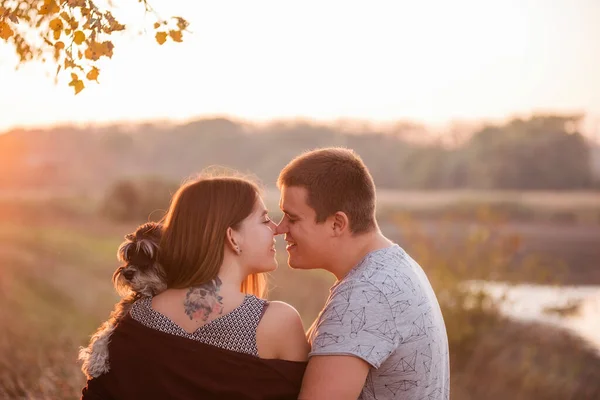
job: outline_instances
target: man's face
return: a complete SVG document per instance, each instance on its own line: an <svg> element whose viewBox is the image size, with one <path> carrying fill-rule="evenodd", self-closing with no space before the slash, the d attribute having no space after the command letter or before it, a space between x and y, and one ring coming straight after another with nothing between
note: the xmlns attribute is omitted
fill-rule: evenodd
<svg viewBox="0 0 600 400"><path fill-rule="evenodd" d="M289 187L283 186L281 192L280 207L284 215L277 229L277 234L284 234L287 243L288 263L291 268L298 269L309 269L322 268L326 269L331 252L330 244L331 238L327 229L327 222L316 224L316 213L307 203L307 189L293 186Z"/></svg>

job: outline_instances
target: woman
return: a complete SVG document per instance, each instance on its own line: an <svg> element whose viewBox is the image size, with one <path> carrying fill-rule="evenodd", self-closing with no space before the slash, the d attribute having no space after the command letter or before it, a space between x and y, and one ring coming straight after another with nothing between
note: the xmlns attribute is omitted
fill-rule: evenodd
<svg viewBox="0 0 600 400"><path fill-rule="evenodd" d="M157 260L162 267L167 289L155 296L142 298L134 303L131 310L113 331L109 346L110 372L87 381L81 399L146 399L150 398L179 399L296 399L299 391L309 349L300 317L294 308L282 302L262 300L265 282L262 273L276 270L275 246L275 224L270 220L256 185L244 179L229 177L210 177L195 180L182 186L174 196L163 224ZM133 251L143 252L145 246L132 246ZM130 260L143 259L136 254L127 254Z"/></svg>

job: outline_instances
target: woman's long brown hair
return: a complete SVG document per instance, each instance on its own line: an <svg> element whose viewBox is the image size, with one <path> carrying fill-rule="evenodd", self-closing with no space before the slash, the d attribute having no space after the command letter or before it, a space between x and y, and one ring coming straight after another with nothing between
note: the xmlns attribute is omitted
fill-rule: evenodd
<svg viewBox="0 0 600 400"><path fill-rule="evenodd" d="M165 271L167 287L180 289L200 285L216 278L224 258L226 234L228 228L237 229L242 221L252 213L260 192L258 186L247 179L235 177L204 177L185 183L173 196L169 210L163 221L163 235L160 243L159 260ZM241 291L261 297L265 295L266 280L263 274L251 274L242 284Z"/></svg>

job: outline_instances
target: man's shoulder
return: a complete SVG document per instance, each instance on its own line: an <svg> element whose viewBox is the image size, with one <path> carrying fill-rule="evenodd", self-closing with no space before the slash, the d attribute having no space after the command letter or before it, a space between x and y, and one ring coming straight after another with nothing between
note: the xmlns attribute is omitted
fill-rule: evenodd
<svg viewBox="0 0 600 400"><path fill-rule="evenodd" d="M399 299L406 300L424 296L421 277L419 271L421 267L401 247L396 244L390 247L378 250L369 254L345 277L332 288L330 300L336 299L341 297L350 303L361 302L372 303L374 298L379 302L394 303Z"/></svg>
<svg viewBox="0 0 600 400"><path fill-rule="evenodd" d="M358 282L369 282L373 284L380 284L391 279L398 279L402 277L401 273L403 272L411 274L414 267L414 261L399 245L395 244L391 246L371 252L339 283L339 286L356 284Z"/></svg>

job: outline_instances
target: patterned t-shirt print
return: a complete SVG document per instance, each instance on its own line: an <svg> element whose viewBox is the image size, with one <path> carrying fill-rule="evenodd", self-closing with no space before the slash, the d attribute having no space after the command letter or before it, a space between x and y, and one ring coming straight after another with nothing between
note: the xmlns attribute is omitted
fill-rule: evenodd
<svg viewBox="0 0 600 400"><path fill-rule="evenodd" d="M394 246L371 252L343 279L331 288L330 295L310 335L312 350L310 355L353 355L366 361L371 367L360 398L383 400L398 398L413 400L436 400L449 398L449 365L448 342L444 323L437 299L425 274L419 265L399 246Z"/></svg>

